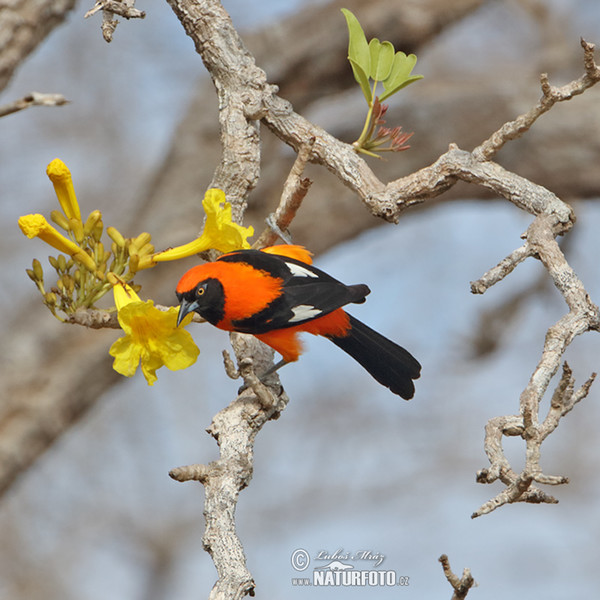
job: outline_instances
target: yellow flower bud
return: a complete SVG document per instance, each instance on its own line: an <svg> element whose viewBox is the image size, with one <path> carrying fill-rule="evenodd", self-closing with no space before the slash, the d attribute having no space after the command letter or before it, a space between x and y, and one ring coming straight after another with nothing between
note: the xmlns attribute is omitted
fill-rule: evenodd
<svg viewBox="0 0 600 600"><path fill-rule="evenodd" d="M64 256L65 255L59 255L57 261L57 265L59 270L64 271L62 272L66 271L66 260Z"/></svg>
<svg viewBox="0 0 600 600"><path fill-rule="evenodd" d="M97 223L102 217L101 211L97 210L93 210L90 214L87 219L84 226L84 235L86 236L90 235Z"/></svg>
<svg viewBox="0 0 600 600"><path fill-rule="evenodd" d="M94 255L95 259L98 264L102 263L105 259L105 255L104 246L102 242L99 242L95 245L94 250Z"/></svg>
<svg viewBox="0 0 600 600"><path fill-rule="evenodd" d="M113 273L109 272L106 277L108 282L113 286L114 286L121 283L121 281L119 277Z"/></svg>
<svg viewBox="0 0 600 600"><path fill-rule="evenodd" d="M50 214L52 221L67 232L69 229L69 224L67 218L58 210L53 210Z"/></svg>
<svg viewBox="0 0 600 600"><path fill-rule="evenodd" d="M129 270L133 273L137 272L139 270L138 267L139 266L140 258L137 254L132 254L134 255L130 255L129 262Z"/></svg>
<svg viewBox="0 0 600 600"><path fill-rule="evenodd" d="M143 257L154 253L154 247L152 244L148 243L149 244L146 244L138 250L138 256Z"/></svg>
<svg viewBox="0 0 600 600"><path fill-rule="evenodd" d="M76 240L78 244L82 244L84 239L83 223L79 220L72 218L69 221L69 228L73 233Z"/></svg>
<svg viewBox="0 0 600 600"><path fill-rule="evenodd" d="M32 263L33 271L37 280L42 281L43 281L43 271L42 266L39 260L38 259L34 259Z"/></svg>
<svg viewBox="0 0 600 600"><path fill-rule="evenodd" d="M96 272L96 264L92 257L84 251L80 250L79 252L73 255L74 259L82 264L92 272Z"/></svg>
<svg viewBox="0 0 600 600"><path fill-rule="evenodd" d="M92 236L95 241L100 241L103 231L103 220L99 219L92 230Z"/></svg>
<svg viewBox="0 0 600 600"><path fill-rule="evenodd" d="M114 227L111 226L106 229L106 232L111 239L121 248L125 247L125 240L121 233ZM116 254L114 250L112 251Z"/></svg>
<svg viewBox="0 0 600 600"><path fill-rule="evenodd" d="M66 217L69 219L73 218L81 221L81 216L72 181L71 174L67 166L59 159L54 159L47 167L47 174L54 186L55 192Z"/></svg>
<svg viewBox="0 0 600 600"><path fill-rule="evenodd" d="M144 232L139 234L136 238L132 240L131 245L135 250L139 251L140 249L151 241L151 236L148 232Z"/></svg>
<svg viewBox="0 0 600 600"><path fill-rule="evenodd" d="M52 292L49 292L44 295L44 300L47 305L52 306L56 305L57 299L56 294Z"/></svg>
<svg viewBox="0 0 600 600"><path fill-rule="evenodd" d="M74 289L74 281L72 277L66 274L64 275L63 275L59 281L63 281L62 282L65 288L69 294L73 294L72 293Z"/></svg>

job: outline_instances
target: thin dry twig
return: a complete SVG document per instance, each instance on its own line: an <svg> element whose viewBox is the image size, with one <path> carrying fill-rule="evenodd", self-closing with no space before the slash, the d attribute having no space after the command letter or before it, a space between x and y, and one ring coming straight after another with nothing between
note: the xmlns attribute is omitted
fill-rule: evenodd
<svg viewBox="0 0 600 600"><path fill-rule="evenodd" d="M119 21L113 17L118 16L127 19L144 19L146 15L144 11L139 10L135 8L135 0L97 0L93 8L86 12L83 18L89 18L102 10L103 18L101 27L104 38L106 42L110 43Z"/></svg>
<svg viewBox="0 0 600 600"><path fill-rule="evenodd" d="M551 86L549 82L548 74L544 73L540 77L542 97L538 103L525 114L521 115L511 122L506 123L489 138L473 150L473 156L478 160L491 160L507 142L518 138L528 131L539 117L550 110L556 103L566 101L580 94L600 81L600 69L595 62L594 54L595 44L586 42L582 37L580 41L584 54L583 60L585 72L580 78L560 87Z"/></svg>
<svg viewBox="0 0 600 600"><path fill-rule="evenodd" d="M289 242L287 231L312 183L308 178L303 177L303 173L310 158L311 152L315 142L315 137L309 139L307 143L303 144L300 149L284 185L279 205L274 213L267 218L268 227L261 235L252 247L257 248L262 248L273 244L279 237Z"/></svg>
<svg viewBox="0 0 600 600"><path fill-rule="evenodd" d="M469 569L465 567L461 578L454 574L450 566L448 555L444 554L438 559L442 566L444 574L454 590L452 600L464 600L471 588L477 585Z"/></svg>
<svg viewBox="0 0 600 600"><path fill-rule="evenodd" d="M61 106L70 102L61 94L57 94L34 92L32 92L24 97L2 106L0 106L0 118L34 106Z"/></svg>

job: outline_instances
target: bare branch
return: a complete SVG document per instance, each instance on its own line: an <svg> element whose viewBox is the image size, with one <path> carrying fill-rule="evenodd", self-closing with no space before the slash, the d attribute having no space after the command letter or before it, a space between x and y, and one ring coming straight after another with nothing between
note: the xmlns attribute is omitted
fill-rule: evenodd
<svg viewBox="0 0 600 600"><path fill-rule="evenodd" d="M600 80L600 69L594 60L594 51L595 45L581 39L581 45L584 51L584 63L585 73L578 79L561 87L550 86L547 73L542 74L540 78L542 93L542 98L530 111L505 124L490 137L479 146L473 150L473 156L478 160L490 160L509 141L520 137L527 132L539 117L550 110L556 103L569 100L575 96L581 94Z"/></svg>
<svg viewBox="0 0 600 600"><path fill-rule="evenodd" d="M208 478L210 470L210 466L196 464L187 466L177 467L169 471L169 476L173 479L179 482L196 481L203 482Z"/></svg>
<svg viewBox="0 0 600 600"><path fill-rule="evenodd" d="M133 19L135 18L144 19L146 15L145 12L134 8L135 0L98 0L92 9L91 9L85 13L84 18L88 18L100 11L107 12L120 16L127 19Z"/></svg>
<svg viewBox="0 0 600 600"><path fill-rule="evenodd" d="M284 238L286 231L296 214L311 185L311 181L307 178L303 178L303 173L310 156L315 141L312 137L306 144L302 145L295 161L285 182L279 205L275 213L267 218L268 227L253 245L254 248L262 248L273 244L278 237Z"/></svg>
<svg viewBox="0 0 600 600"><path fill-rule="evenodd" d="M35 92L34 92L20 99L0 107L0 118L16 112L35 106L61 106L70 102L62 94L54 94Z"/></svg>
<svg viewBox="0 0 600 600"><path fill-rule="evenodd" d="M466 568L463 571L462 577L460 579L452 572L449 561L448 556L444 554L438 559L442 566L444 574L454 590L452 600L464 600L471 588L477 585L471 574L470 569Z"/></svg>
<svg viewBox="0 0 600 600"><path fill-rule="evenodd" d="M0 30L2 34L0 45L0 90L4 89L15 71L23 62L26 57L41 43L52 30L63 22L75 4L75 0L22 0L18 2L3 2L0 11Z"/></svg>
<svg viewBox="0 0 600 600"><path fill-rule="evenodd" d="M595 376L591 377L577 393L573 395L574 381L568 364L563 367L563 375L553 395L550 411L543 423L539 422L540 406L552 378L558 370L562 356L568 346L576 336L591 330L598 330L600 326L600 310L591 301L582 283L567 262L556 240L553 226L554 220L550 215L539 215L528 228L526 239L531 252L540 259L569 308L569 312L548 330L541 359L520 398L520 416L500 417L490 420L487 425L485 447L491 466L490 470L480 470L477 480L482 483L490 483L499 478L508 487L475 512L473 518L488 513L504 504L519 501L557 503L556 499L531 486L533 482L552 485L568 483L568 477L543 475L540 465L541 444L551 432L555 430L560 419L572 409L575 403L587 395ZM518 435L526 441L526 463L519 476L513 472L503 454L501 439L503 435Z"/></svg>
<svg viewBox="0 0 600 600"><path fill-rule="evenodd" d="M533 251L528 244L525 244L514 251L496 266L488 271L478 280L471 282L471 292L474 294L482 294L495 284L499 282L508 275L522 262L533 255Z"/></svg>
<svg viewBox="0 0 600 600"><path fill-rule="evenodd" d="M541 401L563 353L574 336L599 326L598 311L564 258L554 238L570 230L575 220L572 208L548 190L488 160L507 142L528 130L538 117L556 104L586 90L600 80L589 43L584 46L585 76L564 87L554 89L542 78L543 98L531 111L504 126L471 153L453 145L430 166L384 185L352 147L295 113L290 103L279 97L241 41L227 14L216 0L196 3L184 0L168 0L212 75L219 98L223 157L211 185L225 188L239 220L244 213L246 196L256 183L259 167L258 120L301 155L288 179L291 191L301 190L300 177L306 159L322 165L358 194L371 214L395 223L404 209L440 195L460 180L487 188L535 217L525 236L525 243L471 286L479 294L507 276L519 264L532 255L541 260L570 308L569 314L549 331L541 360L521 398L521 415L492 419L486 428L486 451L492 467L478 473L478 481L489 483L500 479L507 487L472 516L486 513L504 504L518 501L557 502L533 484L565 484L566 478L543 475L539 463L539 448L545 436L536 419ZM209 431L218 441L225 471L205 477L207 526L205 543L220 573L211 598L253 587L232 517L239 492L251 478L253 438L264 422L278 414L278 395L258 381L247 358L252 356L255 367L272 359L258 346L248 348L244 336L232 336L237 360L249 388L215 418ZM502 435L521 435L527 443L526 467L519 475L513 471L502 450ZM275 222L285 228L294 215L285 198ZM472 584L461 586L461 580L454 586L456 598L464 597ZM251 411L252 425L247 420Z"/></svg>
<svg viewBox="0 0 600 600"><path fill-rule="evenodd" d="M93 8L86 12L83 18L88 18L96 14L97 12L102 11L103 15L103 19L101 28L105 41L110 43L115 30L118 25L118 20L113 18L116 15L128 19L144 19L146 15L145 12L134 8L135 0L98 0Z"/></svg>

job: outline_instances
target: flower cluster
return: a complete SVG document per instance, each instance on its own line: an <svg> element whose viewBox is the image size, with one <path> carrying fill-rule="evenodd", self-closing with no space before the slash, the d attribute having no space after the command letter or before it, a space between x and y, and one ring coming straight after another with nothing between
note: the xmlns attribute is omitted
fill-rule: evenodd
<svg viewBox="0 0 600 600"><path fill-rule="evenodd" d="M138 272L163 262L194 255L209 249L216 249L224 252L250 247L247 238L253 235L253 229L243 227L232 221L232 207L226 200L224 192L218 189L208 189L203 202L206 218L204 230L198 238L186 245L155 253L150 234L144 232L133 238L125 238L114 226L104 229L101 211L95 210L83 221L69 170L62 161L56 159L47 167L47 173L53 184L62 211L53 209L50 218L64 233L52 226L41 213L19 217L19 227L28 238L37 237L60 252L59 256L49 256L49 263L56 272L56 283L47 291L42 263L34 258L32 268L26 271L38 288L46 305L57 319L65 322L78 309L92 308L112 288L119 322L125 334L112 345L110 353L114 358L113 369L126 376L132 376L140 363L144 376L150 386L156 381L156 370L162 366L175 370L186 368L195 362L199 351L188 332L177 326L178 308L172 307L162 311L156 308L152 300L142 301L136 293L141 287L131 282ZM110 245L102 243L103 232L110 238ZM183 321L184 325L191 321L191 317Z"/></svg>
<svg viewBox="0 0 600 600"><path fill-rule="evenodd" d="M31 214L20 217L18 223L24 234L29 238L38 237L61 253L48 259L57 276L56 284L47 291L44 281L44 273L40 262L36 259L33 263L33 268L27 272L42 294L45 303L55 317L62 321L79 308L92 308L112 287L106 276L111 272L127 281L132 280L136 272L151 265L150 258L154 251L149 233L143 233L135 238L127 239L114 227L108 227L105 232L111 240L111 244L102 242L104 228L101 211L93 210L83 222L69 169L59 158L48 164L47 173L54 186L56 195L62 210L53 210L50 214L52 222L65 233L52 226L42 214Z"/></svg>

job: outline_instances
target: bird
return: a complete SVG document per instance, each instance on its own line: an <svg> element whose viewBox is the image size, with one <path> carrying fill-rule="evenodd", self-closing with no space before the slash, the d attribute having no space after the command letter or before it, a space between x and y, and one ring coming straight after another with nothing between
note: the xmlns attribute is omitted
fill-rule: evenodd
<svg viewBox="0 0 600 600"><path fill-rule="evenodd" d="M189 313L194 312L213 325L223 330L251 334L280 354L282 358L262 375L261 379L288 363L297 361L304 349L298 335L305 332L325 337L348 354L370 373L373 378L392 392L409 401L415 394L414 380L420 377L421 365L408 351L349 314L342 307L348 304L364 302L371 289L365 284L346 285L312 265L312 255L305 247L292 244L281 244L260 249L241 249L221 255L216 260L192 267L181 278L175 289L179 303L177 327Z"/></svg>

